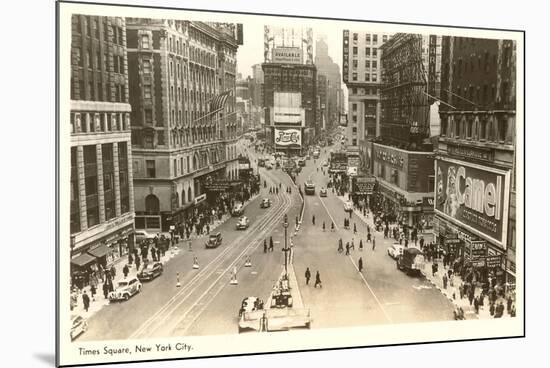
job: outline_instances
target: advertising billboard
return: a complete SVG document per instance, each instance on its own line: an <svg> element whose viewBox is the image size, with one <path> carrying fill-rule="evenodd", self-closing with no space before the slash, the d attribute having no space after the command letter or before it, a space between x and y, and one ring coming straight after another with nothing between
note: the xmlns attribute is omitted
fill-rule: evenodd
<svg viewBox="0 0 550 368"><path fill-rule="evenodd" d="M436 196L435 211L447 219L466 228L477 235L505 249L506 245L508 214L509 188L509 172L451 159L436 160L435 166L436 178Z"/></svg>
<svg viewBox="0 0 550 368"><path fill-rule="evenodd" d="M274 141L275 145L279 148L301 148L302 142L302 134L301 129L297 129L287 128L288 129L274 128Z"/></svg>
<svg viewBox="0 0 550 368"><path fill-rule="evenodd" d="M275 47L272 52L272 63L297 64L302 64L302 52L301 48L295 47Z"/></svg>
<svg viewBox="0 0 550 368"><path fill-rule="evenodd" d="M333 173L338 172L346 172L347 170L348 160L346 152L332 152L331 155L329 172Z"/></svg>

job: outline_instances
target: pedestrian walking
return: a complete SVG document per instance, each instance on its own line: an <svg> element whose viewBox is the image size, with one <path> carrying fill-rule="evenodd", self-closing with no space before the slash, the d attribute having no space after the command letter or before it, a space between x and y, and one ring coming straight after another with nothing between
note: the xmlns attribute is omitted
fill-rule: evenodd
<svg viewBox="0 0 550 368"><path fill-rule="evenodd" d="M139 270L141 264L141 260L139 256L137 256L135 260L136 266L136 271L140 271Z"/></svg>
<svg viewBox="0 0 550 368"><path fill-rule="evenodd" d="M478 314L479 314L479 306L480 308L479 302L479 298L476 296L474 299L474 305L475 313Z"/></svg>
<svg viewBox="0 0 550 368"><path fill-rule="evenodd" d="M355 224L354 222L354 226L353 229L355 235L357 232L356 222Z"/></svg>
<svg viewBox="0 0 550 368"><path fill-rule="evenodd" d="M435 277L435 275L437 272L437 265L438 264L434 263L432 265L432 277Z"/></svg>
<svg viewBox="0 0 550 368"><path fill-rule="evenodd" d="M312 224L315 225L315 215L313 215L312 218Z"/></svg>
<svg viewBox="0 0 550 368"><path fill-rule="evenodd" d="M318 270L316 273L316 278L314 287L317 288L318 285L321 289L322 287L322 283L320 278L320 274Z"/></svg>
<svg viewBox="0 0 550 368"><path fill-rule="evenodd" d="M96 290L96 285L94 284L92 284L90 288L92 299L92 301L95 301L95 296L97 289Z"/></svg>
<svg viewBox="0 0 550 368"><path fill-rule="evenodd" d="M333 233L334 229L335 231L334 222L331 222L331 230Z"/></svg>
<svg viewBox="0 0 550 368"><path fill-rule="evenodd" d="M90 304L90 299L85 290L82 295L82 298L85 311L88 312Z"/></svg>
<svg viewBox="0 0 550 368"><path fill-rule="evenodd" d="M107 280L103 283L103 284L102 288L104 297L106 299L108 298L109 288Z"/></svg>
<svg viewBox="0 0 550 368"><path fill-rule="evenodd" d="M264 239L263 247L264 249L264 253L267 253L267 248L268 250L267 245L267 241L268 240Z"/></svg>
<svg viewBox="0 0 550 368"><path fill-rule="evenodd" d="M371 242L371 234L369 231L367 234L367 242Z"/></svg>
<svg viewBox="0 0 550 368"><path fill-rule="evenodd" d="M325 230L325 223L323 220L322 229L324 233Z"/></svg>
<svg viewBox="0 0 550 368"><path fill-rule="evenodd" d="M375 250L376 244L375 238L373 236L372 248L373 252Z"/></svg>
<svg viewBox="0 0 550 368"><path fill-rule="evenodd" d="M443 288L445 289L447 288L447 284L448 280L447 274L444 273L442 278L443 284Z"/></svg>
<svg viewBox="0 0 550 368"><path fill-rule="evenodd" d="M309 269L309 267L307 267L305 273L306 285L308 285L311 277L311 273Z"/></svg>
<svg viewBox="0 0 550 368"><path fill-rule="evenodd" d="M126 264L123 268L124 279L125 278L128 276L129 272L128 264L127 266Z"/></svg>
<svg viewBox="0 0 550 368"><path fill-rule="evenodd" d="M269 249L270 252L273 252L274 248L272 236L270 236Z"/></svg>
<svg viewBox="0 0 550 368"><path fill-rule="evenodd" d="M361 256L358 261L358 269L360 273L362 272L363 268L363 261Z"/></svg>
<svg viewBox="0 0 550 368"><path fill-rule="evenodd" d="M362 239L360 239L359 246L359 250L362 251L363 249L363 244Z"/></svg>
<svg viewBox="0 0 550 368"><path fill-rule="evenodd" d="M160 263L161 251L160 249L157 249L157 259ZM164 252L162 252L162 255L164 255ZM163 249L164 251L164 248Z"/></svg>
<svg viewBox="0 0 550 368"><path fill-rule="evenodd" d="M350 251L350 245L348 241L346 244L346 253L344 254L349 255L350 255L349 249Z"/></svg>

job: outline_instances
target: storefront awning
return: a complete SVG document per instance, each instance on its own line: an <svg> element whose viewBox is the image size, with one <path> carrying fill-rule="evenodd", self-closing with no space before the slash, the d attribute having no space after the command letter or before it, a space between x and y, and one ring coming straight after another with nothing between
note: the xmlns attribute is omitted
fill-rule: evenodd
<svg viewBox="0 0 550 368"><path fill-rule="evenodd" d="M95 261L97 259L96 258L86 253L84 253L80 255L72 259L71 258L71 263L80 267L83 267Z"/></svg>
<svg viewBox="0 0 550 368"><path fill-rule="evenodd" d="M89 254L97 258L100 258L105 256L108 252L109 251L106 245L104 244L96 248L89 250L88 251Z"/></svg>

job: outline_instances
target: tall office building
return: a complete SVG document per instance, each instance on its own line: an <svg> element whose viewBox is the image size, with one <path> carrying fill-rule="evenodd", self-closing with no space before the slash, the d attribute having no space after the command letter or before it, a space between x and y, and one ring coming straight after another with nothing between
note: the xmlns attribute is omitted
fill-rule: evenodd
<svg viewBox="0 0 550 368"><path fill-rule="evenodd" d="M130 116L131 108L128 98L128 81L125 24L125 18L72 15L70 120L71 124L71 181L70 226L72 255L71 268L74 284L87 285L90 273L100 265L107 267L134 246L134 194L131 165L132 153L130 146Z"/></svg>
<svg viewBox="0 0 550 368"><path fill-rule="evenodd" d="M368 137L373 138L379 135L380 103L381 70L380 61L381 56L380 47L390 39L391 35L366 31L343 30L343 81L348 89L348 119L347 142L348 146L356 147Z"/></svg>
<svg viewBox="0 0 550 368"><path fill-rule="evenodd" d="M127 18L128 57L132 112L132 141L136 218L136 228L167 231L172 225L177 226L186 220L203 201L217 201L216 196L207 197L205 186L210 181L223 178L234 179L238 178L238 166L236 148L237 135L236 102L236 55L238 47L238 25L157 19Z"/></svg>
<svg viewBox="0 0 550 368"><path fill-rule="evenodd" d="M516 179L515 174L516 120L516 45L512 40L480 39L443 36L441 95L445 103L440 105L441 131L436 153L435 235L437 240L451 255L463 257L466 266L470 266L483 281L492 278L513 288L515 281L516 255Z"/></svg>
<svg viewBox="0 0 550 368"><path fill-rule="evenodd" d="M334 62L328 53L328 45L325 39L321 37L319 37L316 43L315 52L315 59L314 64L316 65L319 75L324 75L327 80L326 115L326 122L330 127L334 124L338 124L340 112L342 108L340 105L341 101L338 96L341 90L341 85L342 81L341 77L340 68L337 63Z"/></svg>

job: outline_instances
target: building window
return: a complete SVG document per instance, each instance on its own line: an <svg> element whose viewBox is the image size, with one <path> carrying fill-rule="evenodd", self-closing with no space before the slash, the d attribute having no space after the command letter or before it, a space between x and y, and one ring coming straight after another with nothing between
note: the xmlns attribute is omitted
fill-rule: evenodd
<svg viewBox="0 0 550 368"><path fill-rule="evenodd" d="M375 57L377 57L377 49L375 48L373 48L372 52L372 56Z"/></svg>
<svg viewBox="0 0 550 368"><path fill-rule="evenodd" d="M151 99L152 95L151 94L151 86L149 85L145 85L143 89L144 93L144 99Z"/></svg>
<svg viewBox="0 0 550 368"><path fill-rule="evenodd" d="M165 145L165 138L164 131L157 131L157 141L158 145Z"/></svg>
<svg viewBox="0 0 550 368"><path fill-rule="evenodd" d="M378 40L378 37L375 33L373 36L373 43L376 44L377 44Z"/></svg>
<svg viewBox="0 0 550 368"><path fill-rule="evenodd" d="M498 137L500 142L502 142L506 141L507 135L508 125L508 121L506 117L503 117L498 120Z"/></svg>
<svg viewBox="0 0 550 368"><path fill-rule="evenodd" d="M365 50L365 56L369 57L371 53L371 49L370 47L366 47Z"/></svg>
<svg viewBox="0 0 550 368"><path fill-rule="evenodd" d="M471 137L472 139L473 127L473 118L468 118L466 122L466 137L470 139Z"/></svg>
<svg viewBox="0 0 550 368"><path fill-rule="evenodd" d="M85 178L85 190L86 196L95 195L97 194L97 176L89 176Z"/></svg>
<svg viewBox="0 0 550 368"><path fill-rule="evenodd" d="M146 109L144 110L145 120L145 125L152 125L153 123L152 114L152 110L150 109Z"/></svg>
<svg viewBox="0 0 550 368"><path fill-rule="evenodd" d="M367 43L370 43L371 39L371 35L370 34L366 34L365 39Z"/></svg>
<svg viewBox="0 0 550 368"><path fill-rule="evenodd" d="M455 120L455 127L454 136L455 138L459 138L460 136L460 120L456 119L458 120Z"/></svg>
<svg viewBox="0 0 550 368"><path fill-rule="evenodd" d="M358 77L357 73L352 73L352 79L353 81L357 81L357 77Z"/></svg>
<svg viewBox="0 0 550 368"><path fill-rule="evenodd" d="M388 36L387 35L383 35L382 40L384 42L386 42L388 40Z"/></svg>
<svg viewBox="0 0 550 368"><path fill-rule="evenodd" d="M487 135L487 127L488 123L486 118L482 118L480 121L480 140L485 140L488 138Z"/></svg>
<svg viewBox="0 0 550 368"><path fill-rule="evenodd" d="M441 128L440 135L442 136L446 136L447 126L447 119L441 119Z"/></svg>
<svg viewBox="0 0 550 368"><path fill-rule="evenodd" d="M108 173L110 174L104 174L104 184L103 182L104 187L104 191L109 191L113 189L112 180L113 180L112 173Z"/></svg>
<svg viewBox="0 0 550 368"><path fill-rule="evenodd" d="M369 73L365 73L365 81L370 81L370 74Z"/></svg>
<svg viewBox="0 0 550 368"><path fill-rule="evenodd" d="M396 185L399 186L399 179L398 170L394 168L392 168L390 174L390 181L391 183Z"/></svg>
<svg viewBox="0 0 550 368"><path fill-rule="evenodd" d="M366 69L370 68L371 63L370 60L365 60L365 68L368 68Z"/></svg>
<svg viewBox="0 0 550 368"><path fill-rule="evenodd" d="M148 60L144 60L143 63L143 73L146 74L150 74L151 72L151 62Z"/></svg>
<svg viewBox="0 0 550 368"><path fill-rule="evenodd" d="M176 177L178 173L177 160L177 159L173 159L173 166L174 174Z"/></svg>
<svg viewBox="0 0 550 368"><path fill-rule="evenodd" d="M87 209L87 217L88 227L91 227L97 225L99 222L99 210L97 206L96 207L92 207Z"/></svg>
<svg viewBox="0 0 550 368"><path fill-rule="evenodd" d="M372 63L372 68L375 69L377 68L377 60L373 60Z"/></svg>
<svg viewBox="0 0 550 368"><path fill-rule="evenodd" d="M358 53L358 48L357 47L353 47L353 55L357 55Z"/></svg>
<svg viewBox="0 0 550 368"><path fill-rule="evenodd" d="M357 139L355 138L352 139L352 144L353 146L357 146Z"/></svg>
<svg viewBox="0 0 550 368"><path fill-rule="evenodd" d="M156 176L155 161L153 160L146 160L146 169L147 177L150 178L155 178Z"/></svg>
<svg viewBox="0 0 550 368"><path fill-rule="evenodd" d="M353 60L353 68L357 68L358 66L358 60Z"/></svg>
<svg viewBox="0 0 550 368"><path fill-rule="evenodd" d="M373 73L372 76L372 82L377 82L377 75Z"/></svg>
<svg viewBox="0 0 550 368"><path fill-rule="evenodd" d="M358 39L358 34L357 33L353 33L353 41L357 41Z"/></svg>
<svg viewBox="0 0 550 368"><path fill-rule="evenodd" d="M150 49L149 36L147 35L142 35L142 43L141 47L144 49Z"/></svg>
<svg viewBox="0 0 550 368"><path fill-rule="evenodd" d="M357 104L356 103L352 103L352 111L357 111Z"/></svg>

